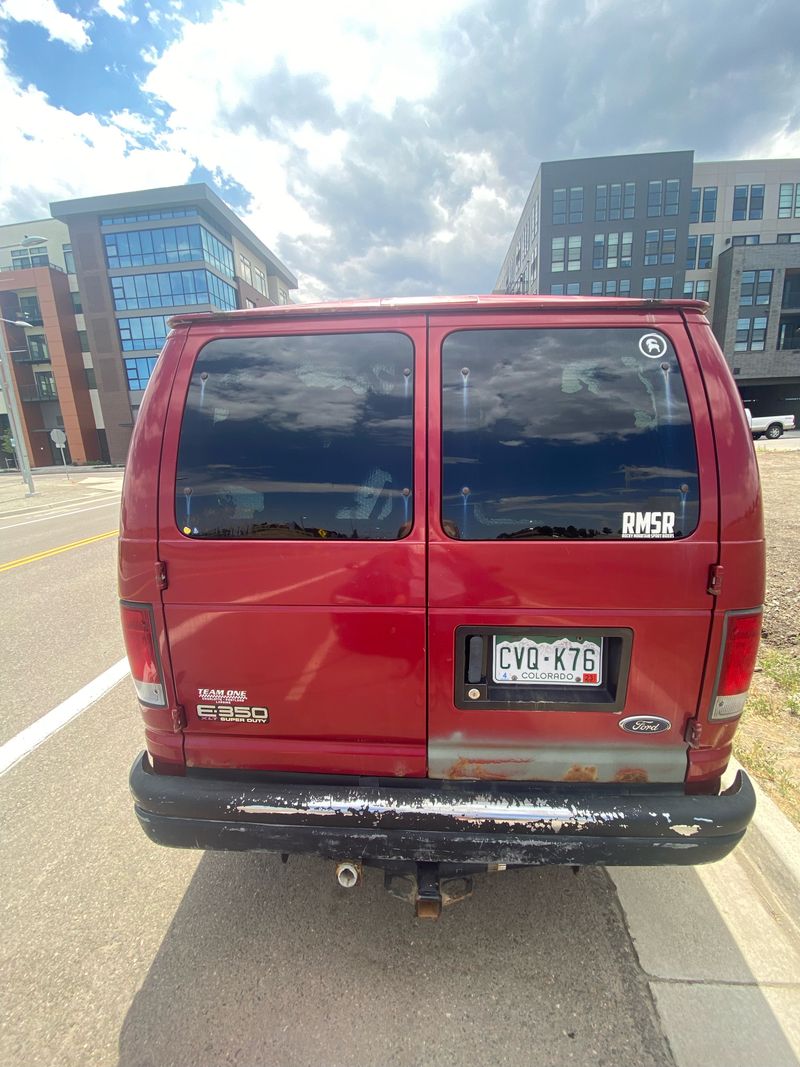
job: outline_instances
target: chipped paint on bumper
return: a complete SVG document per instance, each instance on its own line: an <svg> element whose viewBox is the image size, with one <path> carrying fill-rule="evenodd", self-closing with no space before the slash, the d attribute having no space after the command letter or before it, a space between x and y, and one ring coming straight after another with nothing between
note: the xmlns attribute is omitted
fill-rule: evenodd
<svg viewBox="0 0 800 1067"><path fill-rule="evenodd" d="M323 781L293 782L253 778L175 777L154 774L144 753L131 768L131 785L136 813L147 835L156 842L178 847L313 853L336 859L356 859L377 864L429 861L480 864L535 865L548 863L649 865L699 863L722 858L741 840L755 808L755 797L749 778L740 772L729 790L718 796L690 796L653 787L620 787L619 791L583 783L547 787L533 782L512 787L502 782L452 783L430 782L330 785Z"/></svg>

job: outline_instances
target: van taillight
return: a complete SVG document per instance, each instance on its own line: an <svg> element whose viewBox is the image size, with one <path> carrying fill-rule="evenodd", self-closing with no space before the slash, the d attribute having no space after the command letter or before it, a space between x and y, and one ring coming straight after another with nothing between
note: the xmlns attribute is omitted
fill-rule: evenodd
<svg viewBox="0 0 800 1067"><path fill-rule="evenodd" d="M150 605L121 602L121 613L123 636L131 673L139 700L146 704L157 707L164 707L166 703L164 681L156 643L153 613Z"/></svg>
<svg viewBox="0 0 800 1067"><path fill-rule="evenodd" d="M758 612L728 613L725 619L721 663L710 718L714 720L729 719L740 715L744 706L755 665L760 640L762 613Z"/></svg>

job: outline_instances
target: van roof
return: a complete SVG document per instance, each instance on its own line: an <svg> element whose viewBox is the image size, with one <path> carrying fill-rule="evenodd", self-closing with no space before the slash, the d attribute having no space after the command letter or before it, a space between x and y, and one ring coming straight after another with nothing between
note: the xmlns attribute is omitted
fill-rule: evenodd
<svg viewBox="0 0 800 1067"><path fill-rule="evenodd" d="M220 321L309 317L320 315L347 315L369 313L414 311L419 312L480 309L501 311L506 310L567 310L578 306L583 310L610 310L651 311L663 309L704 312L710 307L706 301L683 299L656 299L579 296L555 296L532 294L498 295L479 295L380 298L376 299L355 299L329 302L274 305L230 311L182 313L170 317L168 321L171 326Z"/></svg>

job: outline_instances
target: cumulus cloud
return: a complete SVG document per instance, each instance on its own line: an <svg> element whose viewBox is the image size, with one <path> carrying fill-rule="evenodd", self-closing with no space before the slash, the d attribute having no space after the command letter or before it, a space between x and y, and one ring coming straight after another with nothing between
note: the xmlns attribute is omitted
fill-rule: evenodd
<svg viewBox="0 0 800 1067"><path fill-rule="evenodd" d="M0 6L0 19L4 18L17 22L28 22L39 26L47 31L49 40L61 42L78 51L85 49L92 43L87 31L91 23L59 10L54 0L5 0Z"/></svg>
<svg viewBox="0 0 800 1067"><path fill-rule="evenodd" d="M150 120L121 111L117 124L113 115L103 121L93 114L76 114L53 105L44 93L32 86L24 86L8 72L4 50L0 42L0 112L4 117L3 134L0 138L0 221L9 222L48 216L50 200L186 182L194 169L194 159L165 142Z"/></svg>
<svg viewBox="0 0 800 1067"><path fill-rule="evenodd" d="M257 0L226 1L208 22L185 25L177 40L157 58L145 85L167 111L171 140L206 165L237 179L251 194L247 220L300 275L303 296L490 290L538 164L545 159L693 147L700 159L793 153L798 147L799 110L794 91L800 66L792 42L800 28L800 5L788 0L765 4L746 34L723 0L712 0L698 9L682 4L632 7L616 0L589 0L569 5L499 1L417 5L392 16L384 6L312 4L303 22L264 10Z"/></svg>
<svg viewBox="0 0 800 1067"><path fill-rule="evenodd" d="M132 24L136 24L139 20L137 16L127 10L128 0L98 0L98 10L116 19Z"/></svg>
<svg viewBox="0 0 800 1067"><path fill-rule="evenodd" d="M205 18L187 18L179 0L160 7L146 0L142 20L152 37L138 40L150 69L142 85L146 102L115 117L72 114L54 107L33 87L23 88L0 69L0 107L13 121L0 143L0 204L9 218L21 203L65 194L63 185L94 193L185 180L196 162L225 186L243 187L237 210L300 278L302 298L490 290L539 164L542 160L694 147L697 159L800 155L800 106L795 88L800 74L800 4L795 0L762 2L749 22L730 17L729 0L631 5L623 0L577 0L565 6L542 0L409 0L399 7L362 0L306 0L302 14L257 0L221 0ZM124 0L98 0L103 10L127 11ZM173 37L168 47L155 43L168 19ZM39 4L54 7L52 0L24 0L26 12ZM5 0L19 12L23 0Z"/></svg>

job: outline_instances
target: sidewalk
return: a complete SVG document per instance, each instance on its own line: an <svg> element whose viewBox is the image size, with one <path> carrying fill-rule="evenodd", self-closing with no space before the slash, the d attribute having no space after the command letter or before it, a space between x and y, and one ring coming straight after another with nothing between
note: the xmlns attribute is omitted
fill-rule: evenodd
<svg viewBox="0 0 800 1067"><path fill-rule="evenodd" d="M756 784L759 807L743 842L727 859L703 867L609 868L639 960L647 979L677 1067L795 1067L800 1061L800 834Z"/></svg>
<svg viewBox="0 0 800 1067"><path fill-rule="evenodd" d="M0 471L0 519L21 515L43 515L55 509L65 509L98 500L118 497L121 491L123 470L107 467L54 467L36 469L33 473L35 496L27 496L27 487L18 471Z"/></svg>

